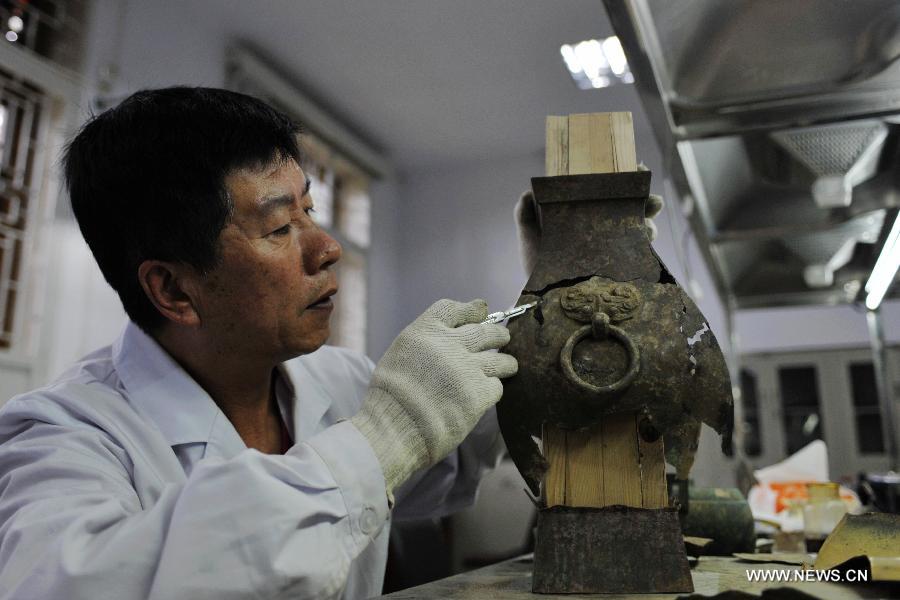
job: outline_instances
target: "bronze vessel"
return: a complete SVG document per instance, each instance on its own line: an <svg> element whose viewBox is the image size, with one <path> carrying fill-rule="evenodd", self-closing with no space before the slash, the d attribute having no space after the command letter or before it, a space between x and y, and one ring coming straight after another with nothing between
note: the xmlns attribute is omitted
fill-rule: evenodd
<svg viewBox="0 0 900 600"><path fill-rule="evenodd" d="M543 230L538 259L517 304L539 301L537 308L509 322L511 341L505 350L519 360L519 374L505 382L503 398L497 407L501 428L511 456L535 496L547 466L533 437L540 437L544 423L567 429L582 429L596 424L605 415L624 412L640 413L640 434L649 441L665 435L666 459L677 469L679 478L686 478L696 451L701 421L722 435L724 449L730 444L733 413L729 377L719 345L700 311L670 274L651 246L644 222L644 206L650 189L650 172L635 172L532 178L532 186Z"/></svg>

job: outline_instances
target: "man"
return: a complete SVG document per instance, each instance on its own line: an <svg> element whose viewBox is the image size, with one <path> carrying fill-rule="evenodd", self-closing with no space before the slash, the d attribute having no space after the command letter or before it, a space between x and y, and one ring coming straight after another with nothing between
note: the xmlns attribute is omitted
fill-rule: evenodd
<svg viewBox="0 0 900 600"><path fill-rule="evenodd" d="M484 302L438 301L399 335L377 366L350 351L326 347L340 246L310 219L314 206L300 162L295 126L280 113L256 99L223 90L174 88L139 92L87 124L67 148L64 165L74 213L105 278L118 293L131 320L115 344L89 355L50 386L12 399L0 412L0 598L246 598L367 597L380 593L391 510L427 515L461 506L471 499L480 474L496 457L497 430L492 408L503 392L500 379L516 373L515 359L496 350L509 341L505 327L479 324L488 313Z"/></svg>

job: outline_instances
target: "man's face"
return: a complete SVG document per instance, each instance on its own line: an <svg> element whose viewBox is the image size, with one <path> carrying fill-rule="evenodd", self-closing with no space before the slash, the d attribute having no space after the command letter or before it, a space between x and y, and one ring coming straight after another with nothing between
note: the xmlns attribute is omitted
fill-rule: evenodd
<svg viewBox="0 0 900 600"><path fill-rule="evenodd" d="M234 205L234 216L219 235L221 263L202 280L199 307L201 327L207 327L221 352L242 352L249 356L280 361L314 351L324 343L329 334L329 320L333 307L331 297L338 289L333 266L341 257L341 246L314 222L309 214L313 207L305 175L293 158L258 169L242 169L234 171L225 178L225 185Z"/></svg>

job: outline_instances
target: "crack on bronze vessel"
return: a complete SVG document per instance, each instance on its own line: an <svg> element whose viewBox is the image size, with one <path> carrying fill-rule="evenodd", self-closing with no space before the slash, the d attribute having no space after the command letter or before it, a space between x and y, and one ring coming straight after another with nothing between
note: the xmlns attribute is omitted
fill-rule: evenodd
<svg viewBox="0 0 900 600"><path fill-rule="evenodd" d="M664 266L665 265L661 265L662 267L658 283L662 284L673 285L678 285L676 280L674 278Z"/></svg>
<svg viewBox="0 0 900 600"><path fill-rule="evenodd" d="M539 290L534 291L526 290L522 290L522 295L531 295L543 297L547 292L563 287L568 287L590 279L590 275L586 276L580 276L556 282L546 286Z"/></svg>
<svg viewBox="0 0 900 600"><path fill-rule="evenodd" d="M511 340L505 351L519 359L519 373L504 383L504 397L498 405L498 417L509 452L535 496L547 465L533 438L540 436L544 423L572 431L591 427L607 415L625 412L641 413L644 431L664 436L667 462L675 466L680 478L686 478L696 452L701 422L706 423L722 435L723 451L730 446L732 418L731 387L724 359L707 321L657 256L644 231L643 204L649 192L649 173L533 178L536 200L542 212L543 233L537 263L518 303L539 301L531 319L516 318L509 322ZM623 195L618 198L607 193L612 180Z"/></svg>
<svg viewBox="0 0 900 600"><path fill-rule="evenodd" d="M542 301L539 301L538 304L533 311L533 316L536 321L542 326L544 323L544 318L542 308Z"/></svg>

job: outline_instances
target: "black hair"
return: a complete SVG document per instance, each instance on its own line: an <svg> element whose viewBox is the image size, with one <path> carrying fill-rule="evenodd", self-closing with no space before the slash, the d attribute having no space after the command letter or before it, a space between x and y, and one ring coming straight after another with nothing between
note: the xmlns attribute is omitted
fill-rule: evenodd
<svg viewBox="0 0 900 600"><path fill-rule="evenodd" d="M138 266L147 259L186 263L206 274L220 262L218 237L233 213L233 205L225 187L224 178L235 169L266 166L276 160L301 159L298 144L299 125L260 99L226 90L206 88L173 87L138 91L113 108L89 120L67 147L63 159L65 177L74 213L82 233L108 283L116 290L130 319L147 332L154 332L165 320L147 297L138 280Z"/></svg>

